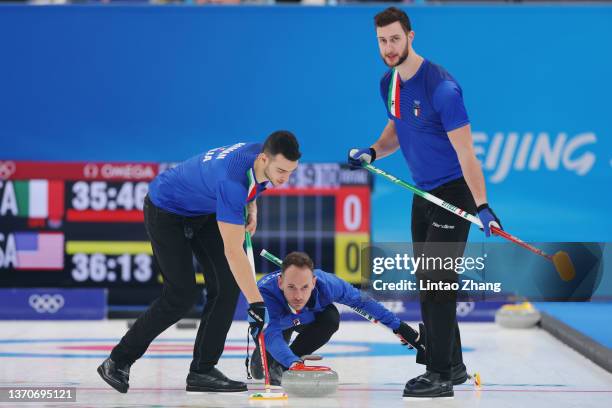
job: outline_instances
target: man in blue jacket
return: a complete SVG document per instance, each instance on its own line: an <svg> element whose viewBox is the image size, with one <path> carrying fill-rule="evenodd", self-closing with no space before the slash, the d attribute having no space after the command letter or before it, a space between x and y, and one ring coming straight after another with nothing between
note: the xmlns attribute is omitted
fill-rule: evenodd
<svg viewBox="0 0 612 408"><path fill-rule="evenodd" d="M271 381L271 385L279 385L283 371L302 361L301 356L311 354L328 342L333 334L338 330L340 318L335 302L362 310L392 330L402 342L424 352L424 345L420 338L419 333L403 322L394 314L383 306L333 274L314 268L312 260L307 254L300 252L292 252L284 258L281 271L267 275L257 283L269 314L269 323L264 333ZM260 350L256 349L252 357L250 367L253 377L257 379L263 378ZM292 343L288 344L294 331L299 333Z"/></svg>
<svg viewBox="0 0 612 408"><path fill-rule="evenodd" d="M297 167L301 155L298 141L291 132L280 130L269 135L263 144L242 142L210 149L158 175L150 184L144 207L144 222L163 281L162 293L136 321L97 370L102 379L117 391L124 393L128 392L130 367L142 356L155 338L187 313L192 307L201 289L197 288L193 266L193 256L202 265L207 289L206 302L194 344L193 357L186 380L186 390L190 392L239 392L248 391L245 382L228 379L216 366L222 354L240 291L249 303L250 332L255 339L265 324L266 311L243 246L245 230L253 234L257 224L257 210L256 199L269 185L278 186L287 182L291 174Z"/></svg>
<svg viewBox="0 0 612 408"><path fill-rule="evenodd" d="M453 76L442 67L418 55L412 46L415 36L408 14L398 8L390 7L377 14L374 19L380 54L385 64L390 68L380 81L380 92L387 111L386 125L377 141L368 147L349 149L349 165L360 168L363 162L372 163L401 150L415 182L418 187L470 213L477 213L487 237L491 235L491 226L501 228L501 222L489 206L483 173L474 149L470 122L463 98L463 90ZM408 381L403 392L404 398L449 398L454 396L453 385L463 384L469 378L462 358L460 332L456 314L457 291L422 290L420 294L421 313L427 334L427 356L425 373ZM463 255L471 224L452 213L418 196L413 196L411 229L414 254L423 254L427 257L456 258ZM421 282L456 282L457 274L448 275L445 271L432 269L417 275Z"/></svg>

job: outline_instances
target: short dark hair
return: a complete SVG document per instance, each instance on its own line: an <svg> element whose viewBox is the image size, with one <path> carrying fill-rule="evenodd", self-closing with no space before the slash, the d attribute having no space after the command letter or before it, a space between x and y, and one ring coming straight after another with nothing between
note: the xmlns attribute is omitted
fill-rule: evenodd
<svg viewBox="0 0 612 408"><path fill-rule="evenodd" d="M301 153L299 150L299 144L295 136L290 131L284 130L278 130L269 135L263 145L263 152L270 156L274 156L278 154L282 154L287 159L291 161L296 161L300 159Z"/></svg>
<svg viewBox="0 0 612 408"><path fill-rule="evenodd" d="M410 20L407 14L403 11L395 7L390 7L375 15L374 19L376 27L383 27L391 24L398 21L406 33L408 33L412 30Z"/></svg>
<svg viewBox="0 0 612 408"><path fill-rule="evenodd" d="M299 268L303 268L306 267L312 271L314 270L314 265L312 260L307 253L294 251L288 254L284 259L282 263L281 272L284 276L285 271L291 266L295 266Z"/></svg>

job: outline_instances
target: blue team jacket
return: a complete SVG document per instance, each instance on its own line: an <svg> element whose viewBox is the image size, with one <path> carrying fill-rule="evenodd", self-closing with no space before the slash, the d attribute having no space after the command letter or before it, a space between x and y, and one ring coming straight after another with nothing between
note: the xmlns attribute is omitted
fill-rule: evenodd
<svg viewBox="0 0 612 408"><path fill-rule="evenodd" d="M299 359L291 350L283 338L282 331L296 326L313 322L315 313L320 312L331 303L335 302L364 310L383 324L394 330L399 327L400 321L395 315L379 303L333 274L315 268L314 273L317 278L316 285L306 306L297 314L293 313L286 301L283 293L278 286L279 271L266 275L257 283L268 310L270 321L264 332L267 351L283 366L288 367L295 361Z"/></svg>

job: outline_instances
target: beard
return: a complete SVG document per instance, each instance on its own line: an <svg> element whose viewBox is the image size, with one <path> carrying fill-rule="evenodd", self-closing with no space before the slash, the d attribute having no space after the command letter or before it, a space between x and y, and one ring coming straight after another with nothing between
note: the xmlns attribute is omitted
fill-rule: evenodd
<svg viewBox="0 0 612 408"><path fill-rule="evenodd" d="M263 170L264 175L267 180L274 186L276 186L272 179L269 175L268 172L268 166L266 166Z"/></svg>
<svg viewBox="0 0 612 408"><path fill-rule="evenodd" d="M404 51L400 56L397 63L393 64L388 63L383 55L381 55L384 63L389 67L391 68L396 67L402 64L407 58L409 54L409 50L408 43Z"/></svg>

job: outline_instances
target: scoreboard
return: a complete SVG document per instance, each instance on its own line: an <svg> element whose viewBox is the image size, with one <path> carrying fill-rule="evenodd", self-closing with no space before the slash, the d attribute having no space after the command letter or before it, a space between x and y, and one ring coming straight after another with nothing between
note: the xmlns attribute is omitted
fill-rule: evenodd
<svg viewBox="0 0 612 408"><path fill-rule="evenodd" d="M156 288L161 280L143 224L143 201L148 189L148 183L158 174L174 164L168 163L103 163L0 161L0 287L108 287L111 291L123 288ZM364 170L351 171L338 163L301 164L285 186L268 190L258 200L258 228L253 240L256 252L264 248L281 256L293 250L308 251L317 267L337 274L350 282L359 283L359 246L370 241L370 209L371 175ZM256 268L259 273L268 273L274 267L259 257ZM202 282L202 275L198 272L198 282ZM196 271L202 272L195 261Z"/></svg>
<svg viewBox="0 0 612 408"><path fill-rule="evenodd" d="M312 258L316 267L335 274L352 283L360 283L360 246L370 242L370 210L371 174L364 170L352 171L336 163L321 163L300 165L287 184L280 187L267 190L258 201L258 229L253 239L255 250L265 249L281 257L294 250L307 252ZM258 272L266 273L277 268L259 256L259 264L255 264Z"/></svg>

